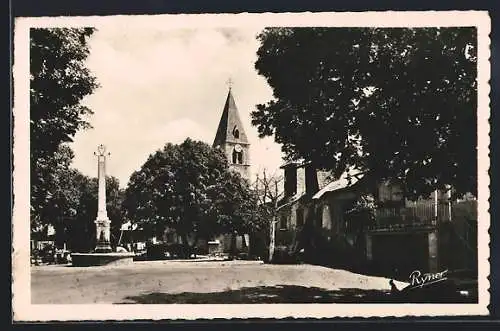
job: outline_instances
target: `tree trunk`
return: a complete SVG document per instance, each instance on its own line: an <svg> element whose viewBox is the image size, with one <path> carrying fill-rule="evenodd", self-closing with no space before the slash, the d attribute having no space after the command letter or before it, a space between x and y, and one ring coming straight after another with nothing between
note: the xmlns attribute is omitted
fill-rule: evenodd
<svg viewBox="0 0 500 331"><path fill-rule="evenodd" d="M191 246L189 243L186 232L181 234L182 244L182 250L181 248L182 254L182 258L189 258L190 256L190 255L189 251L191 250Z"/></svg>
<svg viewBox="0 0 500 331"><path fill-rule="evenodd" d="M276 215L272 220L270 226L270 235L269 254L269 261L270 263L273 259L273 257L275 249L275 240L276 222Z"/></svg>
<svg viewBox="0 0 500 331"><path fill-rule="evenodd" d="M232 233L231 236L230 252L229 256L230 260L231 260L235 259L236 253L236 241L237 233Z"/></svg>
<svg viewBox="0 0 500 331"><path fill-rule="evenodd" d="M276 229L276 225L278 221L278 216L277 212L278 206L278 184L275 180L275 193L274 200L272 197L273 203L273 215L270 228L270 235L269 256L269 262L272 262L274 254L275 248Z"/></svg>
<svg viewBox="0 0 500 331"><path fill-rule="evenodd" d="M198 257L197 256L196 252L196 248L199 238L197 231L196 233L195 231L193 241L193 245L191 247L191 251L194 255L194 258Z"/></svg>

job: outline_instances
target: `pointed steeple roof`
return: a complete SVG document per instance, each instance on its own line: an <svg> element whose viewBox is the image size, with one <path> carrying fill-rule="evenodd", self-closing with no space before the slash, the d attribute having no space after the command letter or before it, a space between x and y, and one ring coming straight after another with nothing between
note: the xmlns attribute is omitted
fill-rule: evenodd
<svg viewBox="0 0 500 331"><path fill-rule="evenodd" d="M227 142L232 142L242 144L249 144L243 125L230 88L229 89L228 94L222 114L220 120L216 135L214 141L213 146L221 145Z"/></svg>

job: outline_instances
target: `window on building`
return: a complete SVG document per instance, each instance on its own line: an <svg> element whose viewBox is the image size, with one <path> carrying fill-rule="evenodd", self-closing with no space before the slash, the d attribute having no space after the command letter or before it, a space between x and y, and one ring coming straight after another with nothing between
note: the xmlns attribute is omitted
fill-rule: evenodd
<svg viewBox="0 0 500 331"><path fill-rule="evenodd" d="M304 224L304 213L303 209L300 208L296 210L296 222L297 226L303 226Z"/></svg>
<svg viewBox="0 0 500 331"><path fill-rule="evenodd" d="M284 185L285 189L285 195L287 196L291 196L295 194L296 194L297 188L297 170L295 167L291 166L292 167L286 167L285 170L285 181Z"/></svg>
<svg viewBox="0 0 500 331"><path fill-rule="evenodd" d="M285 230L286 228L287 230L287 220L286 216L282 215L284 216L281 216L279 225L279 229Z"/></svg>
<svg viewBox="0 0 500 331"><path fill-rule="evenodd" d="M305 187L306 193L311 194L311 195L316 193L319 189L317 174L317 170L311 165L313 164L308 164L305 168Z"/></svg>
<svg viewBox="0 0 500 331"><path fill-rule="evenodd" d="M233 134L234 138L239 139L239 135L240 135L239 131L236 126L233 128Z"/></svg>
<svg viewBox="0 0 500 331"><path fill-rule="evenodd" d="M322 211L322 227L327 229L331 229L332 227L331 215L330 208L328 205L324 205Z"/></svg>
<svg viewBox="0 0 500 331"><path fill-rule="evenodd" d="M323 224L323 207L320 206L315 209L313 216L313 220L314 220L316 225L318 228L322 228Z"/></svg>
<svg viewBox="0 0 500 331"><path fill-rule="evenodd" d="M232 156L232 160L233 164L243 164L243 153L242 151L238 152L235 150L233 150Z"/></svg>
<svg viewBox="0 0 500 331"><path fill-rule="evenodd" d="M237 153L234 149L232 155L232 163L235 164L237 163Z"/></svg>

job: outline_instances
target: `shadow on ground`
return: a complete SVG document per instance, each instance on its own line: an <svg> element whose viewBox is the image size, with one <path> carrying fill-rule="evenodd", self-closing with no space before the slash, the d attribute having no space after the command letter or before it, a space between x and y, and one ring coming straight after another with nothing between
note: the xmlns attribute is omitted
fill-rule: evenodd
<svg viewBox="0 0 500 331"><path fill-rule="evenodd" d="M236 304L283 303L396 303L413 302L442 303L447 302L452 303L465 302L463 301L457 301L457 298L444 297L439 298L433 297L418 297L411 298L404 296L391 294L390 291L378 290L368 290L356 288L342 288L338 290L329 290L316 287L310 287L290 285L279 285L275 286L248 287L235 290L227 290L222 292L206 293L193 293L187 292L175 294L159 293L158 292L125 297L123 303L148 304L228 304L232 303Z"/></svg>

